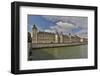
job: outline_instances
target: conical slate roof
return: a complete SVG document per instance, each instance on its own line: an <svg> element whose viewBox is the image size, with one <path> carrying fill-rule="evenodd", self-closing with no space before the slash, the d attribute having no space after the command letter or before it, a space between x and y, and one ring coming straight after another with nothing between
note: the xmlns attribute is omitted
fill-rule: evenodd
<svg viewBox="0 0 100 76"><path fill-rule="evenodd" d="M36 25L34 24L32 28L33 29L37 29Z"/></svg>

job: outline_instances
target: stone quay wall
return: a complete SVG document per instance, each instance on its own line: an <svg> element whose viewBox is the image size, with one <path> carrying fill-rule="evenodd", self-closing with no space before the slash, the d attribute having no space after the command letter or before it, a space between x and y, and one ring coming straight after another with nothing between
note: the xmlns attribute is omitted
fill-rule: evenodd
<svg viewBox="0 0 100 76"><path fill-rule="evenodd" d="M37 48L47 48L60 47L70 46L83 45L88 43L85 42L81 42L83 43L70 43L66 44L62 43L58 44L59 43L28 43L28 47L30 48L34 48L32 49Z"/></svg>

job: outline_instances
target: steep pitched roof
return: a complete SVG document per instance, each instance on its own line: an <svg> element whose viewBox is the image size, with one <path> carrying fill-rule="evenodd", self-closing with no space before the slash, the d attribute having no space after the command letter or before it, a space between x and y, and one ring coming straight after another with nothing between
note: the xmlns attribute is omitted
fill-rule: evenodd
<svg viewBox="0 0 100 76"><path fill-rule="evenodd" d="M36 25L34 24L32 28L33 29L37 29Z"/></svg>

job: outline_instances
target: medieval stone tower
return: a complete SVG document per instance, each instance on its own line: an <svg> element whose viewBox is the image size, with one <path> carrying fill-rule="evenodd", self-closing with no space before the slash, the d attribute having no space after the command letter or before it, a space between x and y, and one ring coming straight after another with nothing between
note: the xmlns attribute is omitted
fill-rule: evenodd
<svg viewBox="0 0 100 76"><path fill-rule="evenodd" d="M71 33L69 33L69 41L72 42Z"/></svg>
<svg viewBox="0 0 100 76"><path fill-rule="evenodd" d="M60 43L63 43L63 35L61 31L60 36Z"/></svg>
<svg viewBox="0 0 100 76"><path fill-rule="evenodd" d="M38 30L36 26L34 25L33 24L32 31L32 43L37 43L37 36Z"/></svg>
<svg viewBox="0 0 100 76"><path fill-rule="evenodd" d="M59 43L59 35L57 31L56 30L55 39L55 43Z"/></svg>
<svg viewBox="0 0 100 76"><path fill-rule="evenodd" d="M31 37L32 41L31 39L32 43L67 43L71 42L69 43L74 42L79 42L80 41L80 37L74 36L73 37L70 32L69 35L63 35L63 34L61 31L59 34L57 30L56 33L45 32L43 31L39 31L37 27L35 26L37 25L33 25L32 30L31 36L32 38ZM82 43L82 40L81 41Z"/></svg>

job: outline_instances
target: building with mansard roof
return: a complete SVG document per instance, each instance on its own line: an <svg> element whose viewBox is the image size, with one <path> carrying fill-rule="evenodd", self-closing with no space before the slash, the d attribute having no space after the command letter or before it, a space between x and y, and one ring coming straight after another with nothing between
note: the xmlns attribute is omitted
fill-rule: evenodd
<svg viewBox="0 0 100 76"><path fill-rule="evenodd" d="M84 41L82 37L81 39L79 36L76 36L78 35L72 36L70 32L69 35L63 35L63 33L61 33L59 34L56 30L56 33L47 32L41 31L39 31L37 27L35 26L37 25L33 25L32 30L31 37L32 41L31 39L32 43L72 43L83 42ZM85 40L86 41L87 41L86 37Z"/></svg>

